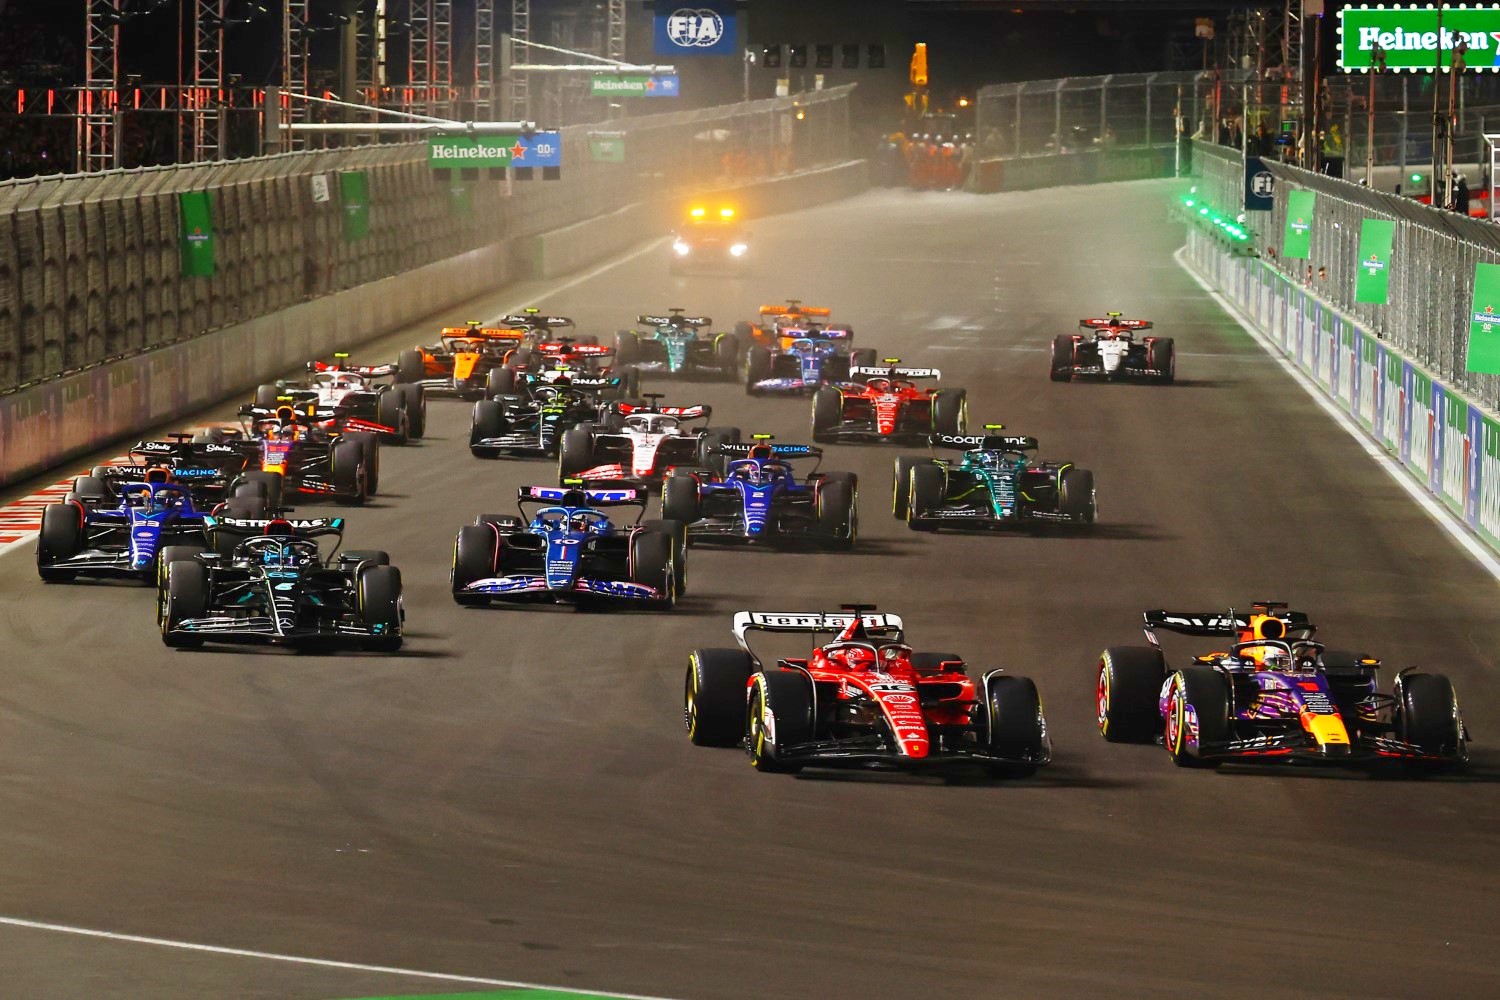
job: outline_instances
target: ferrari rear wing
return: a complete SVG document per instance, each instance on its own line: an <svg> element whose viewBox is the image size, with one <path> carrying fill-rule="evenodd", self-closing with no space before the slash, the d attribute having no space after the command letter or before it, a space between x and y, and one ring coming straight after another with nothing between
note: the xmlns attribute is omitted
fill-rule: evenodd
<svg viewBox="0 0 1500 1000"><path fill-rule="evenodd" d="M1250 618L1248 614L1224 612L1181 612L1162 610L1149 610L1143 613L1144 631L1153 644L1157 642L1154 632L1159 629L1191 636L1214 636L1237 637L1242 629L1250 628ZM1287 610L1278 605L1272 608L1288 630L1311 628L1311 621L1305 613Z"/></svg>
<svg viewBox="0 0 1500 1000"><path fill-rule="evenodd" d="M1005 451L1019 451L1034 450L1039 447L1037 438L1026 436L992 435L964 435L932 434L929 439L930 447L966 450Z"/></svg>
<svg viewBox="0 0 1500 1000"><path fill-rule="evenodd" d="M637 487L599 488L581 488L577 486L544 487L531 486L518 488L518 502L533 502L562 503L570 493L582 492L591 506L602 507L636 505L645 506L651 497L648 489Z"/></svg>
<svg viewBox="0 0 1500 1000"><path fill-rule="evenodd" d="M855 621L854 613L792 612L737 612L733 619L733 632L739 645L749 653L747 634L753 631L791 633L806 633L814 636L822 634L839 635ZM865 630L901 633L903 626L901 618L893 614L864 613L860 616Z"/></svg>
<svg viewBox="0 0 1500 1000"><path fill-rule="evenodd" d="M940 369L932 368L884 367L871 367L857 366L850 369L851 378L862 376L867 377L895 377L913 379L941 379Z"/></svg>

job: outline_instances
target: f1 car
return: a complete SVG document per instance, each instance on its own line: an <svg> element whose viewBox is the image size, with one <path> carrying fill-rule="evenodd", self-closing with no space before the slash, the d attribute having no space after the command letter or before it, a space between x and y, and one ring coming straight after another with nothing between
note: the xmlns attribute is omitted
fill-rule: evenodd
<svg viewBox="0 0 1500 1000"><path fill-rule="evenodd" d="M676 375L710 374L732 380L738 380L743 351L738 338L732 333L704 334L703 329L712 326L711 318L704 316L685 316L681 308L672 308L667 315L645 314L638 316L638 323L654 327L648 336L632 330L621 330L616 333L615 350L616 365L622 369L633 367L642 372Z"/></svg>
<svg viewBox="0 0 1500 1000"><path fill-rule="evenodd" d="M1050 377L1053 382L1089 378L1101 378L1107 380L1140 380L1170 385L1175 379L1175 344L1173 338L1147 336L1137 343L1134 334L1153 328L1151 321L1123 319L1119 312L1109 312L1106 318L1080 319L1080 332L1072 335L1062 334L1054 338L1051 353Z"/></svg>
<svg viewBox="0 0 1500 1000"><path fill-rule="evenodd" d="M983 435L932 435L930 446L964 451L958 463L932 458L906 456L895 458L893 474L893 514L914 530L934 531L943 526L970 528L1007 527L1036 522L1094 524L1097 513L1092 472L1067 463L1037 462L1029 453L1037 450L1038 442L1033 437L1000 435L1003 425L988 424Z"/></svg>
<svg viewBox="0 0 1500 1000"><path fill-rule="evenodd" d="M544 384L533 386L526 396L507 395L474 403L469 451L478 458L498 458L505 454L556 457L561 437L566 431L583 423L607 422L617 412L591 391L568 384Z"/></svg>
<svg viewBox="0 0 1500 1000"><path fill-rule="evenodd" d="M305 647L345 645L390 653L402 645L404 615L401 576L384 551L337 552L343 531L343 519L210 518L206 524L214 550L168 561L158 587L158 620L164 643L170 647L197 647L208 641L227 643L269 643ZM320 552L317 537L336 535L338 542L326 557Z"/></svg>
<svg viewBox="0 0 1500 1000"><path fill-rule="evenodd" d="M589 342L564 337L527 347L517 348L501 366L491 369L487 378L487 390L492 396L509 395L525 395L534 385L565 384L590 390L600 397L619 398L631 397L639 394L639 373L636 369L620 370L607 362L613 357L614 349Z"/></svg>
<svg viewBox="0 0 1500 1000"><path fill-rule="evenodd" d="M284 401L303 409L309 404L316 405L319 418L337 421L343 431L375 433L385 442L404 444L425 434L426 400L421 383L387 383L378 380L397 376L397 365L353 366L345 364L348 354L336 353L332 365L316 360L305 365L311 377L303 381L281 380L273 384L262 384L256 390L254 405L271 410Z"/></svg>
<svg viewBox="0 0 1500 1000"><path fill-rule="evenodd" d="M536 343L547 338L551 331L573 327L573 321L566 317L552 317L529 309L524 313L504 316L497 327L487 327L477 321L470 321L465 327L444 327L437 344L417 347L399 354L396 366L398 382L421 384L427 394L476 400L488 395L487 378L492 369L500 366L519 347Z"/></svg>
<svg viewBox="0 0 1500 1000"><path fill-rule="evenodd" d="M1037 688L1030 679L991 669L973 678L961 657L948 652L915 652L905 642L900 617L876 612L873 606L845 605L844 614L737 612L732 626L739 649L699 649L692 652L686 677L684 718L691 743L702 746L744 746L757 771L794 772L807 766L905 770L981 768L993 776L1027 776L1050 761L1051 743ZM747 641L753 631L807 634L812 641L832 635L807 657L763 663Z"/></svg>
<svg viewBox="0 0 1500 1000"><path fill-rule="evenodd" d="M831 315L831 308L803 305L800 299L788 299L785 304L763 304L759 306L757 319L753 321L738 321L732 330L743 345L774 347L780 343L782 327L803 327L812 323L827 324Z"/></svg>
<svg viewBox="0 0 1500 1000"><path fill-rule="evenodd" d="M127 577L151 582L158 573L157 557L172 546L206 548L205 524L209 515L195 508L189 486L164 480L119 483L117 500L104 499L102 482L92 477L78 477L66 501L45 506L35 552L39 577L46 582L72 581L77 575ZM258 498L234 498L215 509L256 517L264 511Z"/></svg>
<svg viewBox="0 0 1500 1000"><path fill-rule="evenodd" d="M750 348L747 361L745 385L747 394L754 395L773 393L805 394L829 383L850 381L852 370L874 368L877 355L873 349L851 349L853 330L847 326L824 326L814 322L799 326L783 326L779 328L779 339L773 346L755 345Z"/></svg>
<svg viewBox="0 0 1500 1000"><path fill-rule="evenodd" d="M684 421L711 419L712 407L705 405L678 407L659 405L660 394L647 394L644 404L618 403L612 408L622 417L619 429L601 428L586 422L564 432L559 448L559 482L572 479L616 481L625 480L637 485L659 482L679 465L722 471L724 458L718 446L740 441L739 428L688 428Z"/></svg>
<svg viewBox="0 0 1500 1000"><path fill-rule="evenodd" d="M127 462L117 465L94 466L87 477L77 477L73 491L76 496L89 502L118 500L123 484L145 482L172 482L190 489L195 506L206 508L227 498L242 473L249 467L249 458L242 448L222 442L220 434L201 432L195 435L175 433L161 439L139 441L129 449Z"/></svg>
<svg viewBox="0 0 1500 1000"><path fill-rule="evenodd" d="M753 443L724 443L716 450L729 459L722 475L708 470L678 470L663 482L662 516L687 526L689 541L762 542L807 541L842 550L854 548L858 531L856 475L845 472L818 473L817 467L800 482L788 460L808 456L821 463L822 449L800 444L773 444L769 435L756 434Z"/></svg>
<svg viewBox="0 0 1500 1000"><path fill-rule="evenodd" d="M1162 742L1176 765L1187 767L1215 767L1226 762L1376 765L1389 761L1438 767L1464 763L1468 736L1451 683L1445 676L1409 668L1398 672L1390 695L1377 691L1379 660L1362 653L1328 649L1313 639L1316 630L1305 613L1288 611L1285 603L1257 601L1249 613L1148 611L1143 614L1148 647L1109 646L1100 657L1097 676L1098 726L1105 739L1114 742ZM1227 650L1198 655L1176 670L1167 667L1156 631L1236 639Z"/></svg>
<svg viewBox="0 0 1500 1000"><path fill-rule="evenodd" d="M670 521L641 521L650 495L641 488L583 489L576 481L563 487L528 487L520 489L518 501L522 516L484 515L460 529L455 544L451 575L453 597L459 605L488 605L492 599L573 603L580 609L609 605L671 609L686 583L686 555L680 526ZM638 506L637 523L623 528L612 523L604 507ZM541 505L528 515L527 504Z"/></svg>
<svg viewBox="0 0 1500 1000"><path fill-rule="evenodd" d="M230 495L260 495L270 507L279 507L288 493L309 497L326 497L360 506L379 489L379 441L372 432L340 432L337 422L321 417L315 403L298 408L284 401L274 409L255 406L240 407L241 429L219 428L211 434L219 444L237 448L246 458L249 467L233 481Z"/></svg>
<svg viewBox="0 0 1500 1000"><path fill-rule="evenodd" d="M711 214L703 206L696 206L689 210L687 223L675 232L671 246L670 269L673 274L679 274L691 269L741 269L746 262L750 246L748 233L737 220L735 211L728 207L721 207L717 214Z"/></svg>
<svg viewBox="0 0 1500 1000"><path fill-rule="evenodd" d="M962 435L967 429L966 390L931 390L917 388L915 380L941 378L939 369L901 367L897 358L886 358L884 366L851 368L852 382L820 387L814 394L812 408L812 438L817 443L860 441L925 443L932 434Z"/></svg>

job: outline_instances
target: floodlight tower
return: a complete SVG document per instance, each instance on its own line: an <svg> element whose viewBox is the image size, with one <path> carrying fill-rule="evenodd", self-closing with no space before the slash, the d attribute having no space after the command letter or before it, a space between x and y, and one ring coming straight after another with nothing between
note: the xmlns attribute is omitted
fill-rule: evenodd
<svg viewBox="0 0 1500 1000"><path fill-rule="evenodd" d="M193 163L215 160L220 157L221 139L221 110L225 17L227 0L194 0L194 37L195 41L193 87L191 106L193 111Z"/></svg>
<svg viewBox="0 0 1500 1000"><path fill-rule="evenodd" d="M495 30L494 7L495 0L476 0L475 40L474 47L474 102L473 117L475 121L492 119L494 111L494 40Z"/></svg>
<svg viewBox="0 0 1500 1000"><path fill-rule="evenodd" d="M86 54L86 77L79 110L78 167L83 173L109 169L117 165L116 115L120 83L118 51L124 0L86 0L85 46Z"/></svg>
<svg viewBox="0 0 1500 1000"><path fill-rule="evenodd" d="M531 0L512 0L511 51L506 65L513 66L519 61L529 62L531 58L527 43L531 42ZM509 72L510 105L509 116L512 121L529 120L530 103L529 72Z"/></svg>
<svg viewBox="0 0 1500 1000"><path fill-rule="evenodd" d="M306 94L309 80L308 29L308 14L309 0L284 0L282 32L282 50L281 99L286 103L285 118L288 122L304 122L307 114L306 102L288 99L287 94ZM285 129L282 134L283 151L302 148L303 142L298 133ZM270 114L275 109L267 109Z"/></svg>

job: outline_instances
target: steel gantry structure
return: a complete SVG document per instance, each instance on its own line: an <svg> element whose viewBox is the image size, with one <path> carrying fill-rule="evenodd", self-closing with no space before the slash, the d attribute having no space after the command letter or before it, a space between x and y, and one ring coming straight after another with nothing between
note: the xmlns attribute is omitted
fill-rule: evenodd
<svg viewBox="0 0 1500 1000"><path fill-rule="evenodd" d="M194 0L194 29L192 147L192 162L201 162L220 158L222 138L221 114L224 59L224 32L227 0Z"/></svg>
<svg viewBox="0 0 1500 1000"><path fill-rule="evenodd" d="M85 30L86 72L78 135L78 168L87 173L117 166L117 124L116 115L120 81L118 53L124 0L85 0L87 16Z"/></svg>

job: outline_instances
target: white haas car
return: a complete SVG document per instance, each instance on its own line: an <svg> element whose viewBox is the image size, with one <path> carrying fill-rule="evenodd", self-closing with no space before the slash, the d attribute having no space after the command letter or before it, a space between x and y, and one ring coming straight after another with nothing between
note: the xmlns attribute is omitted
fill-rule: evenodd
<svg viewBox="0 0 1500 1000"><path fill-rule="evenodd" d="M1080 333L1058 335L1052 342L1050 376L1052 381L1071 381L1076 379L1133 380L1170 384L1175 380L1175 344L1173 339L1146 335L1138 342L1135 335L1150 330L1154 324L1145 320L1124 319L1119 312L1109 312L1106 317L1079 320Z"/></svg>
<svg viewBox="0 0 1500 1000"><path fill-rule="evenodd" d="M675 470L709 470L722 473L724 460L718 446L740 442L740 428L688 427L684 422L710 419L711 407L703 404L683 407L659 405L661 394L646 394L644 403L614 403L606 411L604 427L585 422L563 433L559 450L559 482L575 479L590 481L623 482L636 485L659 483Z"/></svg>
<svg viewBox="0 0 1500 1000"><path fill-rule="evenodd" d="M384 380L394 378L397 371L395 365L355 366L347 364L348 354L335 353L333 364L313 360L305 365L309 378L299 381L284 380L258 386L254 405L269 411L288 403L304 411L311 404L318 419L338 421L342 431L363 431L378 434L383 441L404 444L425 435L426 400L420 384L395 384Z"/></svg>

